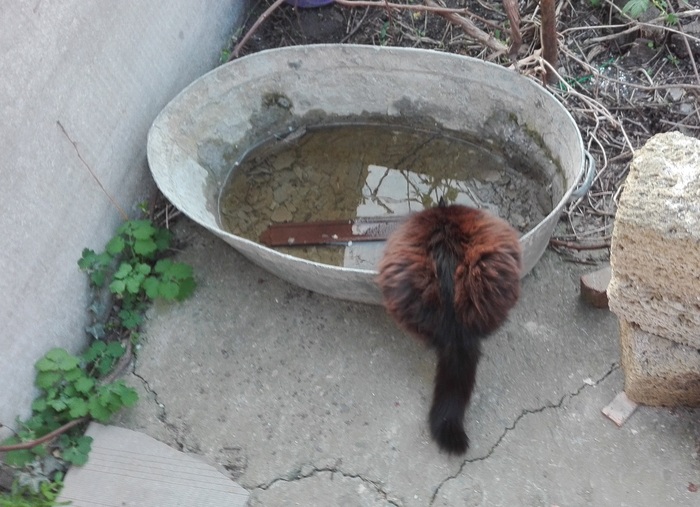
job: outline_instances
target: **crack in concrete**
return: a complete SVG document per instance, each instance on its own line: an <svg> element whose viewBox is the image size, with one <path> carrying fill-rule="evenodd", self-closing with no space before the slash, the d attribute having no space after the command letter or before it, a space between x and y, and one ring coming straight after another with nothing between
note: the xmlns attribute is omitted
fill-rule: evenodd
<svg viewBox="0 0 700 507"><path fill-rule="evenodd" d="M144 388L147 392L153 396L154 401L158 407L160 412L158 419L165 423L166 415L166 410L164 404L160 402L158 394L150 385L147 379L138 373L136 371L136 361L135 361L131 372L134 376L140 380Z"/></svg>
<svg viewBox="0 0 700 507"><path fill-rule="evenodd" d="M586 389L590 387L594 387L609 377L613 372L619 368L619 363L612 363L609 369L598 380L591 382L586 382L573 392L564 394L557 403L552 403L533 409L523 409L510 426L506 427L494 444L483 456L473 458L465 459L456 473L445 478L436 488L431 498L429 506L432 506L436 500L440 490L448 482L460 476L467 464L484 461L491 457L509 432L513 431L521 420L528 415L541 413L547 410L561 408L565 402L579 395Z"/></svg>
<svg viewBox="0 0 700 507"><path fill-rule="evenodd" d="M147 379L138 373L136 371L136 365L135 361L131 373L140 380L145 390L153 396L153 400L158 408L157 418L171 434L176 447L181 451L186 451L186 446L183 440L182 440L180 431L176 425L168 421L167 412L164 404L160 402L158 393L151 387Z"/></svg>
<svg viewBox="0 0 700 507"><path fill-rule="evenodd" d="M358 479L378 493L390 505L397 507L402 507L402 503L397 499L391 498L389 494L383 487L380 481L369 479L359 474L346 472L339 468L341 460L337 460L333 466L329 467L318 467L310 465L305 465L292 471L285 476L278 477L266 483L260 484L250 489L251 493L256 490L266 491L278 482L293 482L309 478L321 473L328 472L332 474L338 474L345 478L352 479Z"/></svg>

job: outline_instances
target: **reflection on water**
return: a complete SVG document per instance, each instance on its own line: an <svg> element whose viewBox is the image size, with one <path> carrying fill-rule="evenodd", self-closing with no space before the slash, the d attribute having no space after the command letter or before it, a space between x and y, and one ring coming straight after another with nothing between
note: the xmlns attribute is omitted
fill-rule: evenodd
<svg viewBox="0 0 700 507"><path fill-rule="evenodd" d="M256 241L271 223L303 222L371 217L401 216L435 205L442 196L450 203L457 203L487 209L507 220L523 233L538 224L552 208L552 202L542 183L506 166L502 156L483 147L439 132L417 131L393 126L352 124L310 130L290 142L270 142L255 148L236 164L220 198L220 216L223 227L234 234ZM297 247L277 247L280 251L307 259L328 264L373 269L383 248L383 242L355 243L350 246L329 245Z"/></svg>

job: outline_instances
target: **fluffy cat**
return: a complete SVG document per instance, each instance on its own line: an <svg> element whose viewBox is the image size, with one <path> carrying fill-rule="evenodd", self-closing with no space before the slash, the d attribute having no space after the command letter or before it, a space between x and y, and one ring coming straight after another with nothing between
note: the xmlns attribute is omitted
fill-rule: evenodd
<svg viewBox="0 0 700 507"><path fill-rule="evenodd" d="M463 427L463 419L474 387L480 354L480 341L498 328L505 320L509 311L517 303L520 288L521 250L518 234L507 222L482 210L459 205L445 205L441 198L439 206L413 214L389 237L379 268L378 282L388 314L404 329L419 338L436 351L438 358L433 399L429 417L431 435L441 449L452 454L464 454L470 443Z"/></svg>

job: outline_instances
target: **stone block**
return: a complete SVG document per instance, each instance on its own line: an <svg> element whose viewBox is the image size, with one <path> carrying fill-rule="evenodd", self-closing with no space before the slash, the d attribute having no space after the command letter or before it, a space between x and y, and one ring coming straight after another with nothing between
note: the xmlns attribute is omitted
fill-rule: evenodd
<svg viewBox="0 0 700 507"><path fill-rule="evenodd" d="M633 323L620 319L620 330L622 363L625 379L625 392L632 401L642 404L657 406L700 406L700 350L680 344L671 340L646 332Z"/></svg>
<svg viewBox="0 0 700 507"><path fill-rule="evenodd" d="M621 319L634 322L646 331L700 349L700 141L677 133L655 135L634 157L617 212L611 247L612 280L608 289L609 307Z"/></svg>
<svg viewBox="0 0 700 507"><path fill-rule="evenodd" d="M582 298L589 304L597 308L608 308L608 302L607 289L609 285L611 277L611 267L608 265L593 272L587 273L581 276L580 281L580 293Z"/></svg>

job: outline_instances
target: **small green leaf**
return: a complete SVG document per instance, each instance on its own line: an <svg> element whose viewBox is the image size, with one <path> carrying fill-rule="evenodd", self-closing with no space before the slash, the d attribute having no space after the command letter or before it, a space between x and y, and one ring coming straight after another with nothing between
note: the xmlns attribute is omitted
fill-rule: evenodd
<svg viewBox="0 0 700 507"><path fill-rule="evenodd" d="M79 398L73 398L69 405L69 414L71 418L76 419L84 416L88 414L88 406L87 402L83 399Z"/></svg>
<svg viewBox="0 0 700 507"><path fill-rule="evenodd" d="M134 405L138 400L138 395L136 391L132 388L124 387L126 389L120 390L119 394L122 402L125 407L130 407Z"/></svg>
<svg viewBox="0 0 700 507"><path fill-rule="evenodd" d="M77 447L81 450L86 453L90 451L92 442L93 442L93 438L89 436L84 435L82 436L81 436L76 439Z"/></svg>
<svg viewBox="0 0 700 507"><path fill-rule="evenodd" d="M73 383L68 383L63 386L63 390L60 396L61 398L65 399L73 397L78 396L78 392L75 387ZM81 370L76 370L80 374L77 376L85 376L84 372Z"/></svg>
<svg viewBox="0 0 700 507"><path fill-rule="evenodd" d="M105 353L110 356L117 359L123 356L125 351L124 347L121 343L117 341L113 341L108 344Z"/></svg>
<svg viewBox="0 0 700 507"><path fill-rule="evenodd" d="M58 412L60 412L66 409L67 405L65 401L61 399L56 399L52 400L49 400L47 403L49 406Z"/></svg>
<svg viewBox="0 0 700 507"><path fill-rule="evenodd" d="M107 423L112 413L100 402L99 397L95 396L90 399L88 403L90 416L99 422Z"/></svg>
<svg viewBox="0 0 700 507"><path fill-rule="evenodd" d="M65 372L64 377L65 380L69 382L73 382L82 377L84 377L85 374L83 370L79 368L75 368L73 369Z"/></svg>
<svg viewBox="0 0 700 507"><path fill-rule="evenodd" d="M48 357L43 357L35 363L35 367L38 371L43 372L53 371L57 369L55 362L47 358Z"/></svg>
<svg viewBox="0 0 700 507"><path fill-rule="evenodd" d="M103 355L95 362L95 366L97 371L98 377L101 377L105 375L110 372L114 364L114 359L107 355Z"/></svg>
<svg viewBox="0 0 700 507"><path fill-rule="evenodd" d="M135 272L136 272L140 275L145 276L150 274L151 272L151 266L148 264L144 263L140 263L135 266Z"/></svg>
<svg viewBox="0 0 700 507"><path fill-rule="evenodd" d="M126 245L126 244L122 236L114 236L107 244L105 248L107 252L113 256L116 256L122 253Z"/></svg>
<svg viewBox="0 0 700 507"><path fill-rule="evenodd" d="M81 393L86 393L90 391L94 386L94 381L88 377L84 376L78 380L73 384L76 390Z"/></svg>
<svg viewBox="0 0 700 507"><path fill-rule="evenodd" d="M133 270L132 265L126 262L122 262L117 270L114 274L114 278L120 280L126 278Z"/></svg>
<svg viewBox="0 0 700 507"><path fill-rule="evenodd" d="M177 301L181 301L185 299L191 295L196 287L196 284L193 278L187 278L189 279L182 280L179 285L180 290L176 299Z"/></svg>
<svg viewBox="0 0 700 507"><path fill-rule="evenodd" d="M149 238L147 239L138 239L134 242L133 249L135 253L139 255L148 257L155 253L157 249L157 245L153 239Z"/></svg>
<svg viewBox="0 0 700 507"><path fill-rule="evenodd" d="M131 294L138 294L141 288L141 282L142 280L137 277L133 278L131 278L125 281L126 290Z"/></svg>
<svg viewBox="0 0 700 507"><path fill-rule="evenodd" d="M90 278L93 284L97 287L103 287L106 279L106 275L104 271L100 270L101 271L96 271L91 274Z"/></svg>
<svg viewBox="0 0 700 507"><path fill-rule="evenodd" d="M173 264L173 261L169 259L160 259L156 264L154 268L155 273L163 274L167 273L171 268Z"/></svg>
<svg viewBox="0 0 700 507"><path fill-rule="evenodd" d="M78 444L78 445L64 449L62 455L63 459L72 464L77 466L81 466L88 462L88 455L91 447L88 443L87 448L83 445Z"/></svg>
<svg viewBox="0 0 700 507"><path fill-rule="evenodd" d="M111 293L122 295L124 294L126 285L124 281L122 280L115 280L109 285L109 289Z"/></svg>
<svg viewBox="0 0 700 507"><path fill-rule="evenodd" d="M95 261L96 257L96 253L90 249L86 248L83 249L81 259L78 260L78 265L81 270L86 270L92 267Z"/></svg>
<svg viewBox="0 0 700 507"><path fill-rule="evenodd" d="M155 276L151 276L146 278L142 284L142 286L146 293L147 297L153 300L158 297L159 291L160 282Z"/></svg>
<svg viewBox="0 0 700 507"><path fill-rule="evenodd" d="M56 370L61 370L66 371L77 367L79 363L78 359L68 353L65 349L59 348L54 348L47 352L44 357L39 360L35 365L36 369L42 372L46 372Z"/></svg>
<svg viewBox="0 0 700 507"><path fill-rule="evenodd" d="M159 296L166 300L170 301L175 300L179 292L179 285L175 282L170 281L161 282L159 289Z"/></svg>
<svg viewBox="0 0 700 507"><path fill-rule="evenodd" d="M61 380L62 377L61 374L54 371L46 371L44 372L39 372L35 379L35 385L42 389L48 389L56 383Z"/></svg>
<svg viewBox="0 0 700 507"><path fill-rule="evenodd" d="M7 465L19 468L23 467L34 460L35 456L30 450L18 450L16 451L11 451L7 452L4 458L4 461Z"/></svg>
<svg viewBox="0 0 700 507"><path fill-rule="evenodd" d="M162 252L168 249L171 243L172 237L172 233L168 230L163 228L159 228L153 238L156 244L157 251Z"/></svg>
<svg viewBox="0 0 700 507"><path fill-rule="evenodd" d="M104 352L107 346L105 342L101 341L94 341L91 345L83 355L83 360L89 363L92 362Z"/></svg>
<svg viewBox="0 0 700 507"><path fill-rule="evenodd" d="M150 220L145 219L143 220L139 220L131 221L132 225L130 233L136 239L144 239L151 238L156 232L156 228L152 224Z"/></svg>
<svg viewBox="0 0 700 507"><path fill-rule="evenodd" d="M193 274L193 270L191 266L183 263L173 263L169 268L167 272L168 276L178 279L182 279L191 278Z"/></svg>
<svg viewBox="0 0 700 507"><path fill-rule="evenodd" d="M76 368L79 364L79 359L69 354L64 348L55 348L46 353L45 358L53 362L56 368L65 371Z"/></svg>
<svg viewBox="0 0 700 507"><path fill-rule="evenodd" d="M121 310L119 313L119 317L123 326L127 329L132 330L136 328L142 324L143 318L141 314L135 311L127 310Z"/></svg>
<svg viewBox="0 0 700 507"><path fill-rule="evenodd" d="M33 401L33 402L31 406L33 412L41 412L45 411L47 407L46 400L43 398L38 398Z"/></svg>
<svg viewBox="0 0 700 507"><path fill-rule="evenodd" d="M651 4L650 0L629 0L623 7L622 11L629 16L634 19L638 18L645 12L650 8Z"/></svg>

